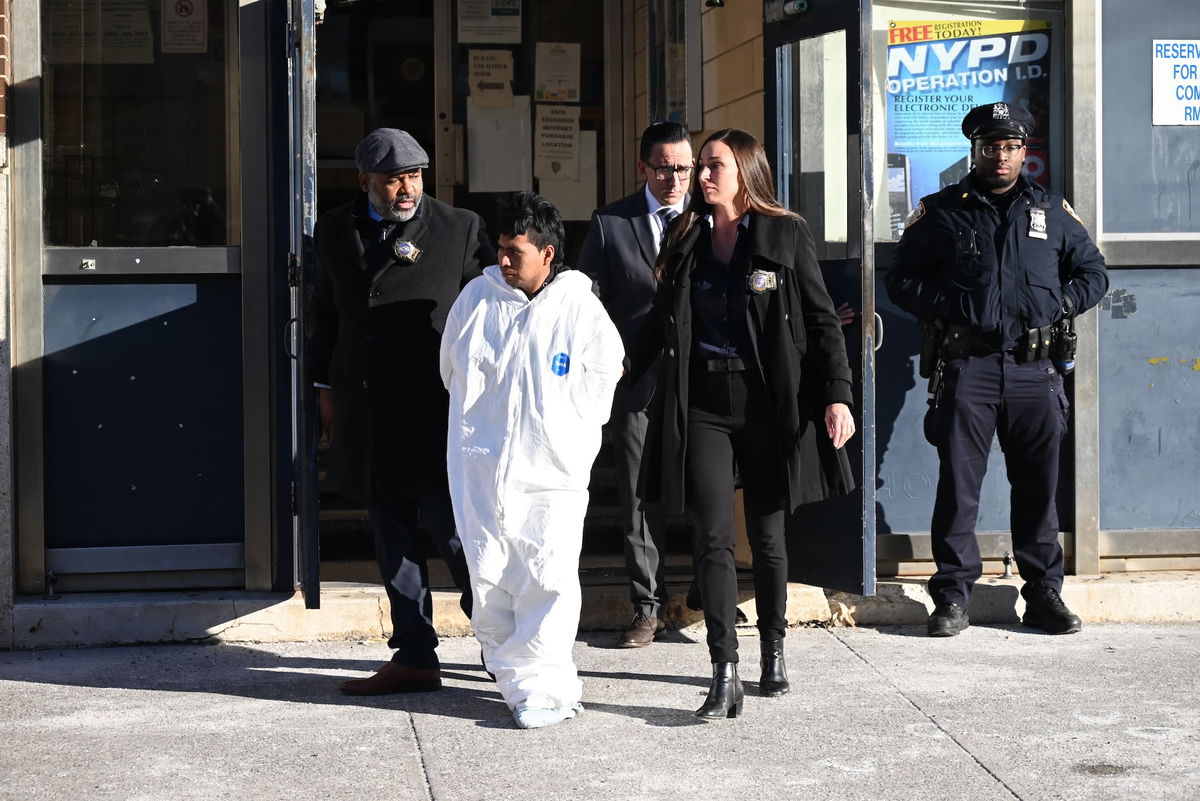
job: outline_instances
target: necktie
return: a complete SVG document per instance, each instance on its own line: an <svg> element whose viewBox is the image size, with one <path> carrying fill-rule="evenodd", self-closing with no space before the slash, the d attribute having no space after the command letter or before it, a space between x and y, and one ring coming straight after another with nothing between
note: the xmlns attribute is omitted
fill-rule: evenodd
<svg viewBox="0 0 1200 801"><path fill-rule="evenodd" d="M667 230L672 220L678 216L680 213L669 207L662 207L655 214L661 219L661 227L659 243L660 249L665 239Z"/></svg>

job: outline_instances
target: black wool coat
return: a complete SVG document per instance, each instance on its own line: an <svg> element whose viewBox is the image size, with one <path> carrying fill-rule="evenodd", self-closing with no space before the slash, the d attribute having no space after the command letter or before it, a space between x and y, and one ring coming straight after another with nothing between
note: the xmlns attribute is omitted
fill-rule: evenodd
<svg viewBox="0 0 1200 801"><path fill-rule="evenodd" d="M786 509L790 512L802 505L849 492L856 486L844 449L835 451L824 427L824 407L833 402L852 403L851 375L838 316L824 284L811 233L802 218L789 216L773 217L752 213L750 218L751 254L747 263L730 268L776 273L777 289L748 295L749 328L756 359L775 408L779 450L778 458L785 475ZM688 384L692 338L691 277L696 265L695 245L706 223L698 220L671 252L654 302L663 334L662 362L652 431L648 433L642 480L649 499L663 501L669 514L683 514L686 505L684 471L687 442Z"/></svg>
<svg viewBox="0 0 1200 801"><path fill-rule="evenodd" d="M385 501L414 497L445 487L448 396L441 382L438 362L441 337L450 308L464 285L496 261L481 218L473 212L456 209L425 194L417 217L396 227L379 260L370 258L355 221L368 213L365 192L353 201L322 215L315 228L316 276L308 314L310 339L308 368L313 381L333 388L335 419L325 486L350 499L367 501L373 480L377 497ZM422 250L413 264L400 262L391 254L391 241L406 239Z"/></svg>

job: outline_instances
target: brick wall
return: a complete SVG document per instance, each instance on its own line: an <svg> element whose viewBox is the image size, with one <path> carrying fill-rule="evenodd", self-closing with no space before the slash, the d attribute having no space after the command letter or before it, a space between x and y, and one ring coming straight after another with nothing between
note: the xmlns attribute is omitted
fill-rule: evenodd
<svg viewBox="0 0 1200 801"><path fill-rule="evenodd" d="M713 131L728 127L743 128L761 139L764 130L762 4L760 0L728 0L723 8L702 7L702 35L701 39L703 130L692 132L697 143ZM625 12L633 15L633 58L634 112L628 134L634 154L637 149L637 139L647 123L648 104L647 29L647 0L626 0Z"/></svg>
<svg viewBox="0 0 1200 801"><path fill-rule="evenodd" d="M11 43L10 34L10 21L9 16L10 0L0 0L0 135L7 135L7 92L11 73L10 64Z"/></svg>
<svg viewBox="0 0 1200 801"><path fill-rule="evenodd" d="M12 613L14 593L14 567L13 482L11 404L11 333L9 323L10 261L9 198L10 184L7 166L7 93L11 75L10 0L0 0L0 650L11 649L13 641Z"/></svg>
<svg viewBox="0 0 1200 801"><path fill-rule="evenodd" d="M633 114L625 116L629 122L629 143L627 151L632 155L626 168L626 191L631 191L638 186L641 180L636 168L641 133L648 125L649 84L648 67L649 44L648 39L648 0L631 0L633 17L633 57L634 93Z"/></svg>
<svg viewBox="0 0 1200 801"><path fill-rule="evenodd" d="M743 128L762 140L764 123L763 90L763 6L761 0L728 0L722 8L705 8L702 17L702 63L704 127L708 131L731 127Z"/></svg>

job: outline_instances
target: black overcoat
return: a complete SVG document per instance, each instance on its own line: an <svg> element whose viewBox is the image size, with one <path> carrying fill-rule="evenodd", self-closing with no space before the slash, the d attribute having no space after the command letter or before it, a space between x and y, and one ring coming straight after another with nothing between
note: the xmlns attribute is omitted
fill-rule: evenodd
<svg viewBox="0 0 1200 801"><path fill-rule="evenodd" d="M378 497L385 500L413 497L446 485L445 461L448 397L440 378L438 361L440 341L448 313L463 286L496 260L480 216L424 196L417 217L396 227L389 241L401 238L413 242L422 252L415 264L402 263L390 254L371 269L355 220L366 213L366 196L362 193L353 201L322 215L315 228L316 276L309 308L310 333L309 368L312 379L333 389L335 419L325 487L349 498L365 502L373 479Z"/></svg>
<svg viewBox="0 0 1200 801"><path fill-rule="evenodd" d="M786 508L790 512L802 505L849 492L855 484L844 449L834 450L823 423L824 407L832 402L852 403L851 375L838 316L824 284L811 233L801 217L750 214L751 255L745 268L747 276L756 269L776 274L778 288L748 297L749 328L756 359L775 407L780 462L786 477ZM661 499L670 515L685 512L684 470L687 439L688 381L692 339L691 276L696 264L695 245L705 221L698 221L670 253L654 304L662 324L664 345L652 431L647 438L647 447L656 449L643 458L643 481L650 500Z"/></svg>

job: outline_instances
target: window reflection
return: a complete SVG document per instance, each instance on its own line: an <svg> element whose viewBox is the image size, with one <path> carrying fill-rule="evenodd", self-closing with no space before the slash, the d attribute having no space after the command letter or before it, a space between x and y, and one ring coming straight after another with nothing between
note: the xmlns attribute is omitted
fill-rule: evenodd
<svg viewBox="0 0 1200 801"><path fill-rule="evenodd" d="M157 0L42 0L45 236L47 245L112 247L177 245L219 246L236 244L236 220L230 221L229 105L225 0L179 0L168 7Z"/></svg>
<svg viewBox="0 0 1200 801"><path fill-rule="evenodd" d="M786 44L776 49L777 117L780 122L779 150L776 155L778 192L781 203L805 217L815 237L818 259L845 257L848 232L847 172L848 168L846 137L847 123L845 53L845 31L831 33Z"/></svg>

